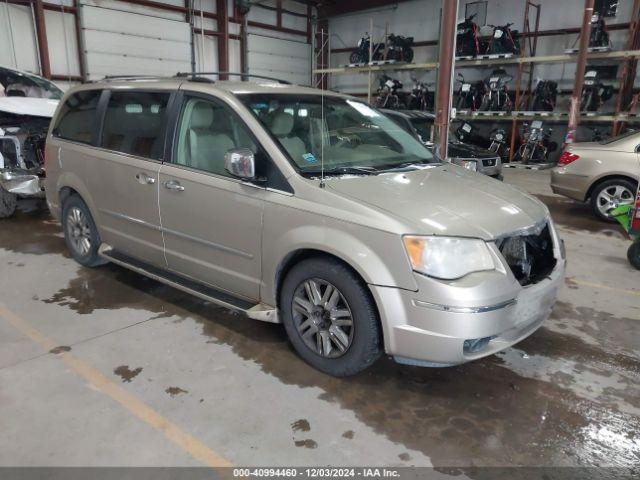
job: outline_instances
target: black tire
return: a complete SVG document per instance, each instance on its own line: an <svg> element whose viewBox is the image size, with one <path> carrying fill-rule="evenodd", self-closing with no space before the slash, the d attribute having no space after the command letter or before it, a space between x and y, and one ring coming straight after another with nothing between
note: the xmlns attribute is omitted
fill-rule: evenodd
<svg viewBox="0 0 640 480"><path fill-rule="evenodd" d="M351 53L350 58L350 63L355 64L364 63L359 51L355 51Z"/></svg>
<svg viewBox="0 0 640 480"><path fill-rule="evenodd" d="M408 63L411 63L413 60L414 56L414 52L412 48L410 47L408 47L404 52L404 61Z"/></svg>
<svg viewBox="0 0 640 480"><path fill-rule="evenodd" d="M368 289L358 276L351 269L341 262L332 258L315 257L305 260L293 267L284 280L279 297L283 323L289 338L295 350L305 361L318 370L336 377L343 377L357 374L372 365L381 354L381 334L377 309ZM294 299L307 280L328 282L338 290L350 311L353 326L349 328L350 342L344 351L334 358L328 358L317 352L307 345L297 327L298 322L302 322L302 317L298 310L294 313ZM308 339L313 343L321 335L312 333L313 339ZM333 327L332 321L326 319L322 322L331 322Z"/></svg>
<svg viewBox="0 0 640 480"><path fill-rule="evenodd" d="M640 240L635 240L630 246L627 252L627 256L628 260L633 267L640 270Z"/></svg>
<svg viewBox="0 0 640 480"><path fill-rule="evenodd" d="M98 255L98 249L101 243L100 237L96 226L89 209L81 198L76 195L72 195L64 202L61 220L66 244L72 258L80 264L86 267L95 267L107 263L107 261ZM86 238L89 243L88 247L85 252L78 246L81 241L80 237ZM83 227L71 217L79 214L81 215Z"/></svg>
<svg viewBox="0 0 640 480"><path fill-rule="evenodd" d="M604 190L619 186L623 187L631 193L631 197L635 199L635 194L638 186L632 181L622 178L614 178L600 183L595 186L591 193L590 199L590 203L593 213L601 220L611 223L615 223L617 222L613 217L605 215L602 213L599 207L599 196Z"/></svg>
<svg viewBox="0 0 640 480"><path fill-rule="evenodd" d="M17 195L7 191L7 190L0 186L0 219L9 218L14 214L17 207Z"/></svg>

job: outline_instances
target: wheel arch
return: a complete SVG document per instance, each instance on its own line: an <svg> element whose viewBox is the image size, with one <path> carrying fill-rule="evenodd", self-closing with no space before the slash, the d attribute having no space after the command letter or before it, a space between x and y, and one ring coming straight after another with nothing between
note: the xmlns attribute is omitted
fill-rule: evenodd
<svg viewBox="0 0 640 480"><path fill-rule="evenodd" d="M627 174L621 173L609 173L605 175L600 177L599 177L591 183L585 195L584 201L590 200L594 190L602 183L610 180L621 179L629 181L637 185L639 180Z"/></svg>

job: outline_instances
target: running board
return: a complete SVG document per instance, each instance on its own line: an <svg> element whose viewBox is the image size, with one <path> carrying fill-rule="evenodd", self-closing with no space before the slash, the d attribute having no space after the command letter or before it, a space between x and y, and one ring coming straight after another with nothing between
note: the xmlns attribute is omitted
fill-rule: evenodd
<svg viewBox="0 0 640 480"><path fill-rule="evenodd" d="M98 251L99 255L109 261L143 275L217 305L241 312L253 319L273 323L280 323L276 308L262 303L256 304L251 302L174 273L146 263L128 256L114 249L108 244L102 243Z"/></svg>

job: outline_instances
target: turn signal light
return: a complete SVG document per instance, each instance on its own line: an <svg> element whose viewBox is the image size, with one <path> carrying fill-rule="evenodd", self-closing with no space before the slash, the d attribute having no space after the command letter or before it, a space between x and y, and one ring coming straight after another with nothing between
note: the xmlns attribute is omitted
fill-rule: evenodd
<svg viewBox="0 0 640 480"><path fill-rule="evenodd" d="M565 166L579 159L579 155L577 155L567 151L565 151L560 157L558 163L559 166Z"/></svg>

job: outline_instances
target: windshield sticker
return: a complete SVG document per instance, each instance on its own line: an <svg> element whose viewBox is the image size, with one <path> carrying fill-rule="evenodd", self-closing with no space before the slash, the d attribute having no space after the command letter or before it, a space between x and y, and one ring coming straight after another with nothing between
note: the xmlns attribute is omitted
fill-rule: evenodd
<svg viewBox="0 0 640 480"><path fill-rule="evenodd" d="M302 158L308 163L313 164L317 163L317 160L315 156L311 153L306 153L302 155Z"/></svg>

